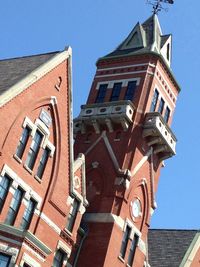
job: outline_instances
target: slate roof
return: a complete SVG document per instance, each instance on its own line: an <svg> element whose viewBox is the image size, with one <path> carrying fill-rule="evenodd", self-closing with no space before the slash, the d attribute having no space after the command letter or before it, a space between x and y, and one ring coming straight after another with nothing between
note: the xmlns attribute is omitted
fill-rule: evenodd
<svg viewBox="0 0 200 267"><path fill-rule="evenodd" d="M171 35L162 35L162 34L157 15L153 15L147 19L143 24L137 23L136 25L126 39L112 52L108 54L104 57L103 58L119 56L124 55L132 55L150 52L154 52L160 54L160 50L165 42L167 41L166 37L168 37ZM131 49L128 44L132 37L133 38L134 38L134 34L135 32L139 33L142 39L138 42L138 46L134 45Z"/></svg>
<svg viewBox="0 0 200 267"><path fill-rule="evenodd" d="M179 267L183 259L183 258L195 236L199 232L196 230L175 230L151 229L148 234L148 245L149 259L149 263L151 267Z"/></svg>
<svg viewBox="0 0 200 267"><path fill-rule="evenodd" d="M49 53L22 57L9 59L0 60L0 95L1 95L12 86L41 65L45 63L59 52L53 52Z"/></svg>

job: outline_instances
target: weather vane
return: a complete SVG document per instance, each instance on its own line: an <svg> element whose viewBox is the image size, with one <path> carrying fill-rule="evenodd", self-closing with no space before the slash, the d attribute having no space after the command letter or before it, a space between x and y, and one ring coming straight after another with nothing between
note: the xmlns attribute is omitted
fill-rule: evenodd
<svg viewBox="0 0 200 267"><path fill-rule="evenodd" d="M147 3L153 6L153 14L156 14L163 9L166 11L168 10L165 8L163 8L162 3L164 3L173 4L174 2L174 0L147 0Z"/></svg>

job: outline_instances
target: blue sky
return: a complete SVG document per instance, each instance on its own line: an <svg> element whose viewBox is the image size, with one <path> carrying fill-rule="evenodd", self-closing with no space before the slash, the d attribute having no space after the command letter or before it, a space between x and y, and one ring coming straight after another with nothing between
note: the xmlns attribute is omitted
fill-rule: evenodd
<svg viewBox="0 0 200 267"><path fill-rule="evenodd" d="M0 59L41 53L59 50L63 50L65 46L70 45L73 50L73 77L74 117L78 114L80 105L85 103L95 71L95 63L98 58L113 50L127 35L138 21L143 22L151 15L151 7L145 4L145 0L67 0L36 0L32 1L22 0L9 0L1 2L0 31L1 38L0 47ZM199 199L200 193L200 174L199 170L200 162L199 156L200 122L199 100L200 96L199 75L200 66L199 45L200 39L198 30L200 29L199 10L200 5L198 1L188 4L188 0L175 0L175 4L168 6L169 12L160 12L159 19L164 34L173 33L173 53L172 68L175 76L181 86L182 90L178 100L172 128L178 138L177 155L165 162L166 166L161 173L157 196L158 208L153 216L151 227L156 228L171 228L200 229Z"/></svg>

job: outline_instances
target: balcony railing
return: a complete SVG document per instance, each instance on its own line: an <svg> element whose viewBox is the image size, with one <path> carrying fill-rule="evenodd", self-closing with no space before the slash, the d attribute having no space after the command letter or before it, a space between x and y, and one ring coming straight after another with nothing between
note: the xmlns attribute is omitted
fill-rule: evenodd
<svg viewBox="0 0 200 267"><path fill-rule="evenodd" d="M119 124L120 124L125 131L130 127L128 126L132 123L132 119L134 112L135 107L133 105L131 101L126 100L124 101L120 101L100 103L96 104L82 105L81 107L81 111L79 115L75 120L74 118L74 133L80 132L84 133L87 131L87 127L89 126L93 126L95 130L96 133L100 133L101 129L101 126L106 126L110 133L111 131L112 133L114 125Z"/></svg>
<svg viewBox="0 0 200 267"><path fill-rule="evenodd" d="M147 113L145 119L144 125L143 128L144 128L143 133L143 137L147 138L148 145L153 147L154 151L155 154L159 154L159 155L161 159L165 159L170 157L176 154L176 153L175 149L177 140L175 136L170 128L163 119L163 118L160 113L156 112L151 112L153 113Z"/></svg>

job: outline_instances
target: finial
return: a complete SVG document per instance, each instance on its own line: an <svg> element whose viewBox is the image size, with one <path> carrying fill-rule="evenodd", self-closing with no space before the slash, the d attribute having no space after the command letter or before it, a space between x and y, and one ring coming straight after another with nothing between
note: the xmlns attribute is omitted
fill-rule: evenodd
<svg viewBox="0 0 200 267"><path fill-rule="evenodd" d="M153 14L158 14L158 12L162 10L162 9L166 11L169 9L163 8L162 3L164 3L173 4L174 2L174 0L147 0L147 3L153 6Z"/></svg>

